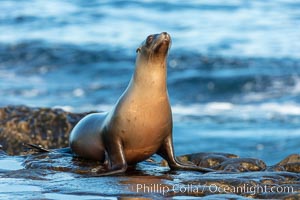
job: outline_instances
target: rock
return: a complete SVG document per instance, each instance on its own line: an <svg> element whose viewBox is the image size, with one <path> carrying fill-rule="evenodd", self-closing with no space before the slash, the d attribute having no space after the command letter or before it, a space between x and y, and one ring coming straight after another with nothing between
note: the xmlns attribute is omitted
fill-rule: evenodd
<svg viewBox="0 0 300 200"><path fill-rule="evenodd" d="M66 149L57 149L68 146L69 133L75 124L88 113L70 113L60 109L38 108L31 108L24 106L9 106L0 109L0 175L1 181L0 186L12 188L12 191L18 191L22 188L31 189L28 193L22 191L23 197L27 199L29 194L38 194L34 199L70 198L74 195L83 195L87 199L98 197L119 197L125 199L151 199L204 197L204 199L247 199L251 198L266 199L282 199L291 200L300 198L300 154L292 154L275 165L267 167L263 160L252 158L240 158L236 155L227 153L199 153L184 155L177 158L182 162L188 162L200 166L214 169L219 171L204 174L199 172L189 171L169 171L166 162L162 161L162 167L154 156L151 162L144 161L131 168L123 175L108 177L97 177L97 172L107 170L107 163L103 163L76 158ZM11 155L21 154L23 150L23 143L31 143L53 149L48 152L41 152L37 153L29 152L25 155L13 156L7 156L6 151Z"/></svg>
<svg viewBox="0 0 300 200"><path fill-rule="evenodd" d="M286 171L300 173L300 154L294 154L290 155L275 165L268 168L269 171Z"/></svg>
<svg viewBox="0 0 300 200"><path fill-rule="evenodd" d="M198 153L194 154L184 155L177 158L182 162L191 162L197 165L198 166L215 169L216 170L220 170L230 172L239 172L254 171L258 171L265 170L266 168L266 164L261 160L253 158L238 158L238 156L233 154L223 153Z"/></svg>
<svg viewBox="0 0 300 200"><path fill-rule="evenodd" d="M40 169L56 171L61 172L70 172L80 174L97 175L97 171L103 169L101 168L105 168L105 165L96 161L93 161L75 158L73 157L72 153L58 152L53 151L55 152L45 153L39 153L27 156L23 163L23 166L28 169Z"/></svg>
<svg viewBox="0 0 300 200"><path fill-rule="evenodd" d="M168 168L162 167L155 163L146 161L139 163L136 168L132 168L123 175L117 176L109 177L113 184L122 185L135 195L139 195L140 198L150 197L154 198L189 197L204 197L207 199L245 199L249 198L272 199L297 199L300 194L300 174L284 171L265 171L265 164L261 160L250 158L237 158L237 156L229 156L222 153L200 153L181 156L178 158L184 158L190 163L189 159L203 157L215 157L222 156L228 159L219 164L219 168L224 168L225 170L203 174L198 172L190 171L181 171L171 172ZM34 172L31 176L43 174L35 170L50 170L49 173L73 173L78 175L78 178L84 176L87 182L91 179L96 176L99 169L106 170L104 164L89 161L77 158L73 158L70 153L59 150L55 150L49 153L39 153L25 156L23 166L27 169ZM234 166L235 171L226 171L227 166ZM99 183L107 179L99 176ZM21 178L10 173L8 177L12 177ZM234 165L242 166L242 170ZM112 187L107 184L105 187ZM90 188L85 189L90 191Z"/></svg>
<svg viewBox="0 0 300 200"><path fill-rule="evenodd" d="M184 161L188 161L192 162L197 165L200 166L209 168L213 168L217 166L221 163L229 158L237 158L238 156L233 154L223 153L217 153L211 152L213 153L207 153L204 152L200 153L190 154L178 157L179 160Z"/></svg>
<svg viewBox="0 0 300 200"><path fill-rule="evenodd" d="M220 165L215 167L215 169L219 170L230 171L238 172L255 171L261 171L266 169L266 165L262 160L253 158L230 158L232 159L228 159L221 163Z"/></svg>
<svg viewBox="0 0 300 200"><path fill-rule="evenodd" d="M300 163L300 154L294 154L290 155L277 164L277 165L282 166L287 165L285 164L296 163Z"/></svg>
<svg viewBox="0 0 300 200"><path fill-rule="evenodd" d="M61 110L63 109L39 108L32 108L25 106L8 106L0 108L0 143L3 147L4 151L11 155L18 155L24 152L22 144L25 143L33 143L41 145L46 148L59 148L68 146L68 140L69 134L72 129L78 121L88 113L72 113Z"/></svg>

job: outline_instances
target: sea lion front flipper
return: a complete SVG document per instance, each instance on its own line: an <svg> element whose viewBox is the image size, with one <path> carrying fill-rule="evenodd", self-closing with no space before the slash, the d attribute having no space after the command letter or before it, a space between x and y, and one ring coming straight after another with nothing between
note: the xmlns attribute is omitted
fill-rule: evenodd
<svg viewBox="0 0 300 200"><path fill-rule="evenodd" d="M171 134L169 134L169 135L165 140L157 153L159 155L166 160L169 166L172 170L188 170L204 172L214 172L215 170L207 168L199 167L195 165L187 164L180 163L176 158L174 154L174 152L172 138Z"/></svg>
<svg viewBox="0 0 300 200"><path fill-rule="evenodd" d="M109 142L105 143L107 144L106 149L108 157L109 170L105 172L100 172L96 175L99 176L105 176L118 174L123 173L127 170L127 163L125 158L123 146L121 140L114 140L110 138L108 138Z"/></svg>

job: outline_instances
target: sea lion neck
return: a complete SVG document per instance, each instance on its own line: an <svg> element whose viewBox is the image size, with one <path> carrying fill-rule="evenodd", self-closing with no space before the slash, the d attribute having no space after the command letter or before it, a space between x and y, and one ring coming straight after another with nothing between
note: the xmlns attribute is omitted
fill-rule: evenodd
<svg viewBox="0 0 300 200"><path fill-rule="evenodd" d="M138 65L138 63L135 67L135 71L132 77L132 79L130 83L131 84L135 85L135 88L143 90L145 92L149 90L151 90L151 92L159 92L157 93L166 92L167 90L167 67L166 60L163 60L165 61L159 64L154 64L149 62L142 65Z"/></svg>
<svg viewBox="0 0 300 200"><path fill-rule="evenodd" d="M163 33L149 35L146 39L137 50L137 55L136 60L135 71L133 75L132 80L130 83L136 86L136 88L140 88L145 91L154 90L151 92L166 92L167 88L166 80L167 78L167 58L171 43L171 38L169 34L165 32L161 32Z"/></svg>

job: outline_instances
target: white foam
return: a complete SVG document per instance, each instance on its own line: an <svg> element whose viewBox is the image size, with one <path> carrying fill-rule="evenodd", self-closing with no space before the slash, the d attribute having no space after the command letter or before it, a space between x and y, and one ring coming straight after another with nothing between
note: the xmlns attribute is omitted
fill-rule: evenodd
<svg viewBox="0 0 300 200"><path fill-rule="evenodd" d="M212 103L202 104L198 104L182 105L178 105L172 106L172 110L173 114L184 115L193 115L197 116L202 115L215 115L220 114L226 111L231 110L233 109L234 105L230 103L224 102L210 102Z"/></svg>
<svg viewBox="0 0 300 200"><path fill-rule="evenodd" d="M299 77L295 75L295 76L292 77L292 78L295 83L293 86L294 87L290 90L292 94L300 94L300 78Z"/></svg>
<svg viewBox="0 0 300 200"><path fill-rule="evenodd" d="M37 89L33 88L34 89L26 89L22 90L21 94L25 97L35 97L39 95L40 93L41 95L41 91Z"/></svg>
<svg viewBox="0 0 300 200"><path fill-rule="evenodd" d="M284 115L300 115L300 106L299 104L291 103L285 103L281 104L277 103L265 103L258 107L263 111L270 112L271 112Z"/></svg>
<svg viewBox="0 0 300 200"><path fill-rule="evenodd" d="M74 107L65 105L57 105L52 108L57 109L61 109L68 112L74 112Z"/></svg>
<svg viewBox="0 0 300 200"><path fill-rule="evenodd" d="M260 115L264 116L273 115L300 115L300 105L296 103L292 102L288 102L282 103L274 102L258 104L234 104L227 102L212 102L210 103L201 104L179 105L174 105L172 108L173 114L178 115L191 115L195 116L216 115L230 115L255 116Z"/></svg>
<svg viewBox="0 0 300 200"><path fill-rule="evenodd" d="M73 95L76 97L81 97L85 95L85 91L81 88L77 88L73 90Z"/></svg>

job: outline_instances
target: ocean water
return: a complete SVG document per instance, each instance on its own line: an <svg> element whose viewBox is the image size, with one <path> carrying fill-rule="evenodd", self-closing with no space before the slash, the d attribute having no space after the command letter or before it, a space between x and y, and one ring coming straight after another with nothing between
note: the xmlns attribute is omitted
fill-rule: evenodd
<svg viewBox="0 0 300 200"><path fill-rule="evenodd" d="M149 34L167 31L172 36L172 47L169 54L168 65L168 86L174 121L174 139L176 154L181 154L205 151L210 152L225 152L234 153L244 157L256 157L264 160L269 164L274 164L290 154L300 152L300 1L296 0L251 1L241 0L230 0L225 2L220 0L188 1L173 0L163 1L154 0L136 1L108 1L96 0L90 1L78 0L72 1L0 0L0 106L23 104L36 107L58 107L75 112L95 110L109 110L126 88L134 69L135 51L138 46Z"/></svg>

